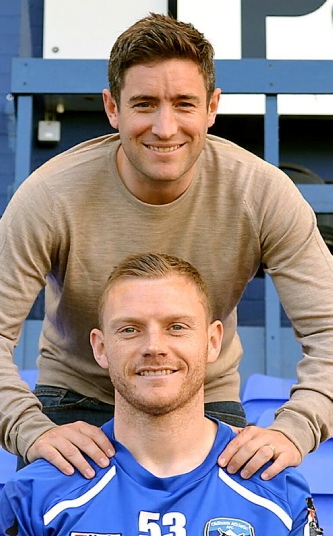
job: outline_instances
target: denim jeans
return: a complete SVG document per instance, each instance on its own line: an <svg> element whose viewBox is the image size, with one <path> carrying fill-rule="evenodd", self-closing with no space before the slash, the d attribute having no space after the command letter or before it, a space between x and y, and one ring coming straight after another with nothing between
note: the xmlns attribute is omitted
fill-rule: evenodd
<svg viewBox="0 0 333 536"><path fill-rule="evenodd" d="M34 393L43 405L43 413L49 417L53 422L59 425L66 424L80 420L99 427L114 416L114 406L79 394L75 392L62 388L40 385L36 385ZM240 403L236 402L225 401L205 404L205 413L229 424L240 427L246 426L245 413ZM18 458L17 470L25 466L24 462L22 458Z"/></svg>
<svg viewBox="0 0 333 536"><path fill-rule="evenodd" d="M114 416L114 406L100 401L96 399L85 396L67 389L40 385L36 385L34 393L41 403L43 407L43 413L49 417L51 421L59 425L67 424L73 422L81 420L99 427Z"/></svg>
<svg viewBox="0 0 333 536"><path fill-rule="evenodd" d="M245 413L241 403L233 401L221 401L219 402L205 403L205 413L217 419L226 423L237 427L244 428L247 424Z"/></svg>

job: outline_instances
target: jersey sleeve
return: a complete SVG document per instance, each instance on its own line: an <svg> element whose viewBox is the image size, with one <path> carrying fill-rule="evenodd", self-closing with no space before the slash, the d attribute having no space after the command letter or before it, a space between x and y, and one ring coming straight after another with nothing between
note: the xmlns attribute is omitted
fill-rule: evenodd
<svg viewBox="0 0 333 536"><path fill-rule="evenodd" d="M35 531L34 526L36 526L34 522L38 517L36 512L32 512L31 505L31 490L27 482L9 481L5 486L0 493L0 535L23 536L41 536L40 530Z"/></svg>
<svg viewBox="0 0 333 536"><path fill-rule="evenodd" d="M316 514L314 502L308 485L303 476L296 470L292 470L287 477L287 489L288 503L290 507L293 521L292 528L290 532L290 536L318 536L322 534L319 528L318 521Z"/></svg>

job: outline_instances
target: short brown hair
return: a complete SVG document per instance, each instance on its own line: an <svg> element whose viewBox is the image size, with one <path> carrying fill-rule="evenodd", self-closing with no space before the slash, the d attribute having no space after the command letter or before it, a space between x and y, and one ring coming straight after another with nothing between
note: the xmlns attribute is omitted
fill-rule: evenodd
<svg viewBox="0 0 333 536"><path fill-rule="evenodd" d="M165 254L151 253L139 254L128 257L121 262L111 273L107 281L99 302L99 324L102 328L104 310L107 297L110 290L118 281L129 278L153 279L170 276L176 274L184 277L190 281L195 285L200 296L207 315L207 320L211 321L212 315L209 292L207 287L199 272L190 263L175 256Z"/></svg>
<svg viewBox="0 0 333 536"><path fill-rule="evenodd" d="M131 66L151 63L176 58L190 60L196 63L204 78L207 94L207 105L215 87L214 49L210 42L192 24L179 21L162 14L151 13L150 15L138 21L122 33L117 39L112 48L108 66L108 75L110 90L119 108L120 104L120 94L123 87L126 72Z"/></svg>

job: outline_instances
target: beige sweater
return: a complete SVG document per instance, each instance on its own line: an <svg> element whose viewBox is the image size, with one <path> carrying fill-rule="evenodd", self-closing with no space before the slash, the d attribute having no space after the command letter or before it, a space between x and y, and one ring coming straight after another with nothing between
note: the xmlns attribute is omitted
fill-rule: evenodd
<svg viewBox="0 0 333 536"><path fill-rule="evenodd" d="M242 351L236 331L236 307L247 283L254 275L261 260L266 265L303 348L304 356L298 367L299 383L295 388L291 399L280 412L273 428L284 432L305 455L333 432L333 259L316 228L315 215L288 177L269 164L226 140L210 136L198 163L195 179L185 194L170 204L158 206L145 204L132 196L120 180L115 163L115 154L120 142L117 134L88 141L50 160L30 176L17 191L0 222L0 440L9 450L24 455L34 439L53 425L41 412L38 401L19 379L12 361L13 347L17 342L22 324L42 286L46 284L46 310L40 342L38 365L40 369L39 383L67 388L109 402L113 402L113 390L107 373L95 363L89 343L89 332L97 323L97 301L104 283L115 264L129 254L151 251L167 252L184 258L197 267L209 284L215 316L223 320L225 331L222 353L216 363L209 365L206 383L206 401L239 400L239 378L237 370Z"/></svg>

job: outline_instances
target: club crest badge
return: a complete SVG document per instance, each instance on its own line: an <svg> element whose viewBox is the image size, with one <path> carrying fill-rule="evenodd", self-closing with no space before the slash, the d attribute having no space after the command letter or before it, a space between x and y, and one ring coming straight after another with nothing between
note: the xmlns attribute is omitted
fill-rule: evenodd
<svg viewBox="0 0 333 536"><path fill-rule="evenodd" d="M254 530L251 524L243 520L232 518L226 518L222 517L212 519L207 522L205 528L204 536L255 536Z"/></svg>

